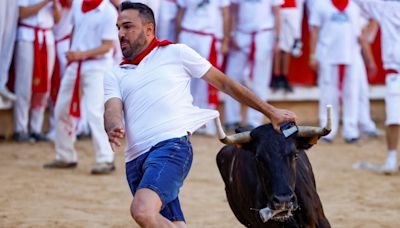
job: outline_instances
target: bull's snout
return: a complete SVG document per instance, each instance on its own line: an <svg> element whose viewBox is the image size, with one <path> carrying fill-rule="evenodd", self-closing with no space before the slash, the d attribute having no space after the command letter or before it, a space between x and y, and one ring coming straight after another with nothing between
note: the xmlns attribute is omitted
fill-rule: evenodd
<svg viewBox="0 0 400 228"><path fill-rule="evenodd" d="M259 210L259 214L261 218L264 223L271 219L277 221L284 221L293 216L292 212L296 210L298 206L297 205L297 199L295 195L294 194L290 194L288 195L274 195L271 201L270 206Z"/></svg>
<svg viewBox="0 0 400 228"><path fill-rule="evenodd" d="M297 200L295 195L293 194L290 194L286 195L274 195L272 199L272 207L276 210L292 210L297 207Z"/></svg>

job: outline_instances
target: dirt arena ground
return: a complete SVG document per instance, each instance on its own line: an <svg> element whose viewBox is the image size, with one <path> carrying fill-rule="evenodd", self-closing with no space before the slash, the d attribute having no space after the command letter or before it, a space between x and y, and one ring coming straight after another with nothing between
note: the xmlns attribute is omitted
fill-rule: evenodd
<svg viewBox="0 0 400 228"><path fill-rule="evenodd" d="M90 139L76 143L79 154L79 166L74 170L60 170L52 171L42 169L42 165L54 157L53 145L49 143L29 144L17 144L10 142L0 142L0 227L137 227L131 219L129 213L131 197L125 178L123 155L121 151L116 154L117 171L111 175L103 176L92 176L88 173L94 161L93 148ZM400 174L387 176L369 171L352 170L352 163L363 160L379 164L385 157L385 142L383 137L378 139L363 139L358 145L348 145L338 138L332 145L321 142L315 146L308 152L316 177L318 190L327 216L333 227L358 227L362 228L389 227L400 227ZM223 146L216 139L200 136L193 136L192 140L195 152L194 164L181 193L183 207L189 227L242 227L236 220L229 207L225 196L224 187L215 163L216 152Z"/></svg>

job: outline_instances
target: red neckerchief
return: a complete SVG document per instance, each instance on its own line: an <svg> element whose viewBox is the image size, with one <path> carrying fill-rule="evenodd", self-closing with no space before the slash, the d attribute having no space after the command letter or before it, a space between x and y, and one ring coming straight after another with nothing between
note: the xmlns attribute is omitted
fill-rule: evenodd
<svg viewBox="0 0 400 228"><path fill-rule="evenodd" d="M282 3L281 8L296 8L296 0L285 0L283 4Z"/></svg>
<svg viewBox="0 0 400 228"><path fill-rule="evenodd" d="M347 7L349 3L349 0L332 0L333 5L341 12L343 12Z"/></svg>
<svg viewBox="0 0 400 228"><path fill-rule="evenodd" d="M144 50L132 60L129 60L125 58L123 60L120 64L120 65L129 64L138 65L151 51L157 47L161 46L165 46L173 43L167 40L160 41L156 38L154 38L145 50Z"/></svg>
<svg viewBox="0 0 400 228"><path fill-rule="evenodd" d="M104 0L83 0L82 7L81 9L83 13L85 13L92 10L96 9L102 2Z"/></svg>

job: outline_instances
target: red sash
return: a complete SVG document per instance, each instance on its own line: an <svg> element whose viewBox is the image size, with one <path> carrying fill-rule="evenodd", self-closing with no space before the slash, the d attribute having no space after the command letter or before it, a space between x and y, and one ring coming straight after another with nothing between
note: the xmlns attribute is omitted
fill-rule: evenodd
<svg viewBox="0 0 400 228"><path fill-rule="evenodd" d="M338 82L339 90L339 97L341 101L343 98L342 93L343 95L344 80L346 73L346 65L342 64L340 64L339 63L338 68L339 84Z"/></svg>
<svg viewBox="0 0 400 228"><path fill-rule="evenodd" d="M32 108L40 107L44 105L41 99L35 99L48 92L49 87L48 82L49 73L48 70L48 59L46 37L46 31L52 30L49 28L44 28L30 25L23 23L19 23L19 26L29 28L34 30L34 61L32 83ZM39 32L43 32L43 40L41 48L40 46L39 40L38 36Z"/></svg>
<svg viewBox="0 0 400 228"><path fill-rule="evenodd" d="M87 59L76 61L78 66L77 67L76 79L75 80L73 92L71 101L70 105L70 109L69 112L70 116L77 118L80 118L80 83L81 67L83 62L92 60L96 60L99 58L89 58ZM67 64L71 64L71 62Z"/></svg>
<svg viewBox="0 0 400 228"><path fill-rule="evenodd" d="M82 7L81 9L83 13L85 13L95 9L101 4L103 0L83 0Z"/></svg>
<svg viewBox="0 0 400 228"><path fill-rule="evenodd" d="M67 0L59 0L59 2L63 9L64 8L70 8L71 6L70 2L69 4Z"/></svg>
<svg viewBox="0 0 400 228"><path fill-rule="evenodd" d="M385 76L386 76L390 74L398 74L400 73L396 70L392 69L386 69L384 72Z"/></svg>
<svg viewBox="0 0 400 228"><path fill-rule="evenodd" d="M256 35L259 33L267 31L272 30L272 28L267 28L258 31L254 31L250 33L251 37L250 51L248 56L250 67L250 71L249 76L250 80L252 80L254 75L255 56L256 52ZM246 33L248 32L244 32L242 33Z"/></svg>
<svg viewBox="0 0 400 228"><path fill-rule="evenodd" d="M221 40L217 38L214 34L198 31L182 28L182 31L204 36L210 36L213 38L212 39L209 56L208 57L209 62L215 67L219 69L221 68L218 65L218 53L216 45L217 45L217 42L221 42ZM208 84L208 102L209 104L217 106L218 104L218 90L214 87L212 85Z"/></svg>
<svg viewBox="0 0 400 228"><path fill-rule="evenodd" d="M347 7L349 3L349 0L332 0L333 5L341 12L345 11L345 10Z"/></svg>

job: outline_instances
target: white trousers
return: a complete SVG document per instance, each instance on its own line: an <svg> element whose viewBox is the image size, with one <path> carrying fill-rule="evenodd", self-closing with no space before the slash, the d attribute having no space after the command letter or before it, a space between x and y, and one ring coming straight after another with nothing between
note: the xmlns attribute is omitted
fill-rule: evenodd
<svg viewBox="0 0 400 228"><path fill-rule="evenodd" d="M105 72L101 70L86 70L82 67L80 78L81 94L81 101L86 97L88 98L86 103L88 120L96 153L96 162L111 162L114 160L114 156L104 128L103 113L104 115L104 96L103 79ZM73 64L67 68L62 80L55 109L56 129L55 148L56 146L56 159L68 162L77 162L77 154L74 145L76 138L76 134L75 130L76 126L76 120L69 115L70 106L76 77L76 66Z"/></svg>
<svg viewBox="0 0 400 228"><path fill-rule="evenodd" d="M326 110L326 105L332 104L333 108L333 124L331 133L326 136L327 139L333 139L337 133L339 125L339 115L341 107L339 98L340 94L339 87L339 69L338 65L334 65L320 61L320 66L319 79L318 81L320 93L319 111L320 117L320 122L321 126L326 126L327 117ZM346 65L345 74L343 81L342 100L342 105L343 137L347 139L355 138L359 137L358 124L358 110L359 104L358 100L359 96L359 78L357 76L354 64L352 65Z"/></svg>
<svg viewBox="0 0 400 228"><path fill-rule="evenodd" d="M257 34L255 38L256 48L253 78L250 83L246 83L253 92L265 102L267 99L267 92L271 78L273 54L272 48L274 39L274 32L272 31L264 31ZM241 48L239 51L233 50L229 53L226 71L227 75L237 82L244 83L250 79L248 79L249 65L249 60L248 58L250 50L251 40L251 36L252 35L238 32L235 38ZM237 122L241 122L240 104L231 97L227 96L225 102L225 124L231 124ZM264 118L263 114L249 107L247 115L247 124L254 126L258 126L262 124Z"/></svg>
<svg viewBox="0 0 400 228"><path fill-rule="evenodd" d="M60 72L61 79L64 75L67 67L68 62L66 56L66 52L68 52L70 47L70 40L68 39L57 43L57 56L59 60ZM88 134L90 133L89 126L87 118L86 101L86 99L83 99L80 106L81 117L80 117L77 128L77 134L83 133L84 134Z"/></svg>
<svg viewBox="0 0 400 228"><path fill-rule="evenodd" d="M8 75L11 62L13 54L14 47L17 28L18 16L18 8L17 1L13 0L1 0L0 3L0 88L4 88L6 86L8 79Z"/></svg>
<svg viewBox="0 0 400 228"><path fill-rule="evenodd" d="M279 45L280 49L286 52L290 52L292 50L295 40L295 39L299 39L301 34L301 27L298 26L302 25L299 23L300 17L300 13L299 9L295 8L283 8L281 11L281 21L280 40Z"/></svg>
<svg viewBox="0 0 400 228"><path fill-rule="evenodd" d="M298 25L298 31L297 29L298 34L296 36L297 39L301 39L302 37L302 27L304 14L304 10L305 0L297 0L297 5L296 9L297 9L299 13L298 14L298 21L297 19Z"/></svg>
<svg viewBox="0 0 400 228"><path fill-rule="evenodd" d="M59 61L59 65L61 81L65 73L67 66L67 62L66 53L69 49L70 45L70 41L71 40L67 39L60 42L56 44L57 52L57 57ZM80 107L81 115L81 116L79 120L77 130L77 134L83 133L84 134L89 134L90 132L89 127L86 116L86 102L84 99L81 103L81 109ZM51 112L49 120L49 132L54 132L55 130L54 108L55 107L51 107Z"/></svg>
<svg viewBox="0 0 400 228"><path fill-rule="evenodd" d="M358 114L358 124L360 128L361 132L374 132L378 129L376 129L376 125L373 121L371 117L370 110L369 89L368 78L364 62L361 55L359 55L355 60L355 65L357 73L356 74L359 78L359 88L358 109L359 107Z"/></svg>
<svg viewBox="0 0 400 228"><path fill-rule="evenodd" d="M195 34L190 32L182 31L179 37L179 42L187 45L193 49L202 56L207 59L208 59L210 53L212 41L212 36L201 35ZM193 78L191 81L191 91L193 98L193 104L201 108L209 108L214 109L217 107L211 107L208 99L209 95L208 84L205 80L201 79ZM222 55L218 55L218 61L220 65L222 61ZM220 44L221 43L217 42L217 51L221 50L220 49Z"/></svg>
<svg viewBox="0 0 400 228"><path fill-rule="evenodd" d="M398 74L389 74L387 75L385 80L386 88L385 101L386 119L385 124L388 125L400 125L400 73L396 73ZM400 72L400 66L398 71Z"/></svg>
<svg viewBox="0 0 400 228"><path fill-rule="evenodd" d="M15 56L15 93L17 97L14 110L15 132L34 133L41 133L42 131L45 107L42 107L31 109L32 85L34 57L34 46L33 42L18 41L16 45ZM54 45L47 45L48 63L48 81L53 71L55 56ZM47 100L49 93L42 99ZM28 130L28 122L30 126Z"/></svg>
<svg viewBox="0 0 400 228"><path fill-rule="evenodd" d="M157 31L158 37L161 41L162 40L166 39L172 41L170 42L175 42L175 19L178 7L177 8L177 4L170 1L165 0L161 0L160 3L159 19L157 25Z"/></svg>
<svg viewBox="0 0 400 228"><path fill-rule="evenodd" d="M60 77L63 77L65 73L67 66L68 62L66 57L66 53L69 51L70 45L70 39L66 39L57 43L56 47L57 49L57 57L59 61L60 75Z"/></svg>

